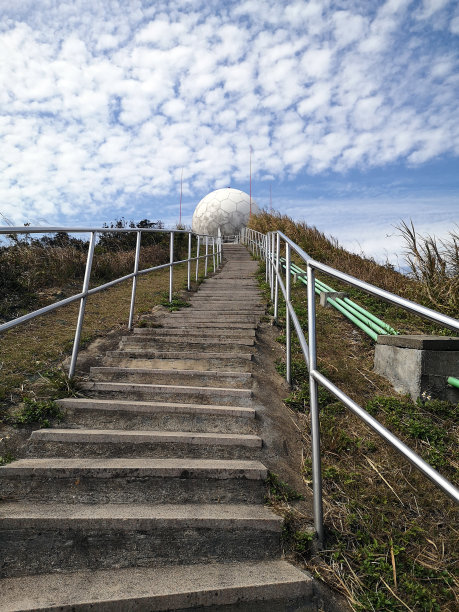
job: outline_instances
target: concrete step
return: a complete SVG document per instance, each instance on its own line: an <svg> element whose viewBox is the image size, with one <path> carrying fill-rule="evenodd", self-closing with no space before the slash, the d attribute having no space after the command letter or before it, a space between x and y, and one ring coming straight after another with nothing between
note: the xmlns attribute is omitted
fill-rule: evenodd
<svg viewBox="0 0 459 612"><path fill-rule="evenodd" d="M210 386L223 385L227 388L250 388L252 384L252 374L249 372L229 372L213 370L207 370L169 369L171 370L134 367L127 368L108 366L90 367L90 379L96 381L111 381L145 383L164 384L168 385L173 384L185 385L190 384L194 386Z"/></svg>
<svg viewBox="0 0 459 612"><path fill-rule="evenodd" d="M154 337L157 336L193 336L212 337L251 338L255 337L255 329L253 328L246 329L222 327L209 329L203 328L191 328L183 326L182 327L144 328L134 328L133 333L134 335Z"/></svg>
<svg viewBox="0 0 459 612"><path fill-rule="evenodd" d="M227 314L234 316L235 315L245 315L262 316L266 310L264 306L257 305L253 305L249 303L239 303L235 306L227 301L217 302L207 302L205 301L201 303L192 303L192 308L188 309L190 314L204 313Z"/></svg>
<svg viewBox="0 0 459 612"><path fill-rule="evenodd" d="M219 359L195 359L191 358L185 359L171 359L167 358L159 359L154 358L150 359L141 357L136 358L124 357L121 351L112 351L110 355L103 358L103 364L107 366L115 366L129 368L134 367L157 369L184 369L200 371L207 370L243 372L251 372L251 362L245 359L227 357Z"/></svg>
<svg viewBox="0 0 459 612"><path fill-rule="evenodd" d="M124 401L117 399L110 400L87 398L65 398L57 402L66 413L65 428L103 429L148 430L187 431L213 433L232 433L253 434L257 432L257 423L255 419L255 411L252 407L209 405L163 402Z"/></svg>
<svg viewBox="0 0 459 612"><path fill-rule="evenodd" d="M188 311L179 311L181 312L171 313L169 319L171 323L175 324L179 322L182 324L187 323L191 323L194 325L200 322L218 323L220 325L223 323L232 328L233 324L250 323L252 327L257 325L260 319L260 316L253 314L232 314L214 313L214 314L203 311L193 311L193 313L189 313Z"/></svg>
<svg viewBox="0 0 459 612"><path fill-rule="evenodd" d="M227 354L237 354L241 352L253 352L254 348L254 344L253 339L242 340L241 343L235 342L221 343L214 339L209 338L205 339L192 337L183 339L183 341L176 340L172 337L159 339L155 338L130 337L120 343L119 350L136 350L141 349L154 350L161 352L173 351L178 352L182 351L187 353L194 352L203 354L217 352L222 350L227 351Z"/></svg>
<svg viewBox="0 0 459 612"><path fill-rule="evenodd" d="M279 555L282 519L264 507L255 505L219 504L140 505L120 504L30 504L19 502L0 505L0 521L2 536L0 542L1 578L34 574L91 569L95 570L125 567L145 567L221 561L241 561L269 559Z"/></svg>
<svg viewBox="0 0 459 612"><path fill-rule="evenodd" d="M171 345L182 344L191 346L198 345L210 346L217 345L224 346L226 350L237 350L241 347L253 347L255 342L253 337L246 338L246 337L237 338L212 336L190 336L185 338L180 335L168 335L164 336L158 335L153 336L145 335L133 334L128 336L123 336L120 341L124 344L130 344L135 343L141 345L145 344L155 346L163 344Z"/></svg>
<svg viewBox="0 0 459 612"><path fill-rule="evenodd" d="M0 598L3 612L14 612L60 610L64 612L87 612L96 610L100 612L163 612L167 610L189 610L194 609L214 611L219 608L241 612L311 612L316 608L308 605L314 600L313 580L308 574L283 561L260 561L167 566L156 568L129 568L40 575L23 578L11 578L0 581Z"/></svg>
<svg viewBox="0 0 459 612"><path fill-rule="evenodd" d="M225 353L209 351L165 351L148 348L141 348L137 347L133 348L106 352L107 357L135 358L154 359L181 359L198 360L202 359L213 360L226 359L225 364L231 363L235 364L253 361L253 354L248 348L244 351L238 352Z"/></svg>
<svg viewBox="0 0 459 612"><path fill-rule="evenodd" d="M206 329L210 328L235 330L239 331L252 330L256 329L257 325L256 323L244 322L233 322L229 327L226 319L223 321L214 321L216 320L205 321L195 320L193 323L192 328L197 330L200 329ZM180 323L178 317L170 315L172 316L167 318L167 327L170 329L187 327L190 328L188 321L186 326Z"/></svg>
<svg viewBox="0 0 459 612"><path fill-rule="evenodd" d="M263 304L265 303L258 292L235 292L230 290L225 292L210 290L201 291L190 299L190 303L194 303L196 301L205 301L211 303L219 303L226 300L232 303L238 303L244 301L256 304Z"/></svg>
<svg viewBox="0 0 459 612"><path fill-rule="evenodd" d="M257 459L262 445L261 437L251 434L237 434L178 431L153 431L102 429L43 429L32 432L28 444L28 456L47 457L125 457L138 458L142 457L161 458L175 457L182 458Z"/></svg>
<svg viewBox="0 0 459 612"><path fill-rule="evenodd" d="M298 573L297 579L276 567L267 571L266 567L277 562L261 562L182 566L175 568L158 568L157 572L148 568L105 570L94 572L85 571L65 573L60 577L50 574L34 577L6 579L0 582L0 594L4 589L7 594L5 612L53 610L87 612L91 610L136 612L174 610L178 612L189 612L193 610L255 612L316 612L318 608L315 600L312 577L305 573L288 566ZM51 605L56 600L58 608Z"/></svg>
<svg viewBox="0 0 459 612"><path fill-rule="evenodd" d="M213 304L217 304L226 303L231 306L249 304L255 306L262 306L263 302L259 294L249 294L247 293L235 295L233 291L226 294L204 293L199 293L191 297L189 303L194 304L198 303Z"/></svg>
<svg viewBox="0 0 459 612"><path fill-rule="evenodd" d="M119 397L121 393L124 399L148 399L153 401L164 400L175 402L230 405L250 406L252 397L252 391L247 389L238 389L219 387L209 387L170 385L163 385L132 383L102 382L93 382L89 381L80 383L80 389L91 393L91 397L98 397L102 395L108 399Z"/></svg>
<svg viewBox="0 0 459 612"><path fill-rule="evenodd" d="M175 458L160 459L98 458L35 458L19 460L0 468L0 498L3 502L24 500L28 503L88 503L92 504L121 503L127 504L148 503L160 504L199 503L242 503L263 504L266 488L267 469L258 461Z"/></svg>

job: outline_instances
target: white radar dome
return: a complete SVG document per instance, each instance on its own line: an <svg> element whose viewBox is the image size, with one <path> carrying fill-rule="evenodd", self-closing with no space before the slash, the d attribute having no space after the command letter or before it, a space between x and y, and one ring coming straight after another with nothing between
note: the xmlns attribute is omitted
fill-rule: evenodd
<svg viewBox="0 0 459 612"><path fill-rule="evenodd" d="M217 235L219 227L222 235L236 235L248 222L251 208L252 215L260 212L259 208L253 199L250 206L250 196L243 191L231 188L223 188L212 192L205 196L198 204L194 212L192 219L192 231L199 234Z"/></svg>

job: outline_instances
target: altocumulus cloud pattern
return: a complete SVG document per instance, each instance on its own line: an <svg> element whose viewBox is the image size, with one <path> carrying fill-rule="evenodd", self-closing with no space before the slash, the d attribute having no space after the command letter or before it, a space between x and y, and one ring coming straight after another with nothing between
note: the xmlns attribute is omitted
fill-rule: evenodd
<svg viewBox="0 0 459 612"><path fill-rule="evenodd" d="M0 130L1 146L0 199L2 213L17 222L40 216L72 215L87 216L114 209L143 196L165 196L175 191L183 167L184 194L201 196L212 188L248 180L248 147L253 146L258 179L289 178L299 175L379 166L399 160L408 164L420 164L441 154L459 154L458 65L459 6L454 0L320 1L171 2L131 0L20 1L0 0Z"/></svg>

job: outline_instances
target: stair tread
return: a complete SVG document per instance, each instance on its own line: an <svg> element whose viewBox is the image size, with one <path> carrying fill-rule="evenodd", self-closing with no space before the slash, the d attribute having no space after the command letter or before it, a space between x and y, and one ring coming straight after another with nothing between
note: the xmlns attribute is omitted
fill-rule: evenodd
<svg viewBox="0 0 459 612"><path fill-rule="evenodd" d="M149 431L137 430L93 429L75 429L54 428L50 429L41 429L33 431L30 440L78 442L82 441L101 442L99 443L119 441L136 443L147 442L160 442L198 444L212 444L225 445L238 444L258 448L262 446L262 439L258 436L251 434L216 433L198 432L189 432L154 430Z"/></svg>
<svg viewBox="0 0 459 612"><path fill-rule="evenodd" d="M92 604L112 603L112 610L122 610L129 612L136 610L149 610L153 612L183 608L193 605L229 605L244 601L249 602L292 596L312 597L312 577L284 561L269 561L201 564L145 568L125 568L109 570L91 570L54 574L45 574L20 578L8 578L0 581L0 598L4 612L16 612L29 610L52 609L77 610L85 604L85 611Z"/></svg>
<svg viewBox="0 0 459 612"><path fill-rule="evenodd" d="M120 390L124 388L131 387L137 388L140 390L150 390L165 391L206 393L207 394L214 392L218 394L226 392L230 394L240 395L246 397L250 397L253 392L249 389L240 389L221 387L211 387L175 385L171 385L159 384L123 382L101 381L89 381L80 383L80 388L86 390L92 390L103 389L103 387L112 386L114 390Z"/></svg>
<svg viewBox="0 0 459 612"><path fill-rule="evenodd" d="M168 526L213 527L229 528L236 523L242 527L259 525L273 531L279 531L283 519L275 514L269 509L261 505L227 504L122 504L61 504L57 503L47 504L20 502L10 502L0 505L0 516L3 529L14 528L15 524L21 521L38 521L63 528L66 523L79 520L87 522L110 520L134 524L144 519L149 521L163 524Z"/></svg>
<svg viewBox="0 0 459 612"><path fill-rule="evenodd" d="M160 409L165 412L188 412L208 414L244 416L249 416L253 418L255 415L255 409L250 407L227 406L198 404L155 402L90 398L64 398L55 402L64 407L69 406L73 407L87 404L91 404L91 409L111 409L118 410L144 412L157 411Z"/></svg>
<svg viewBox="0 0 459 612"><path fill-rule="evenodd" d="M31 459L20 459L0 468L2 475L23 477L30 475L49 475L54 478L72 476L76 474L80 476L95 475L112 479L114 471L118 477L134 473L140 477L151 475L158 477L182 477L185 470L187 478L195 478L201 476L208 478L223 479L230 478L240 475L247 479L257 480L266 478L267 470L261 462L250 460L230 460L179 458L83 458L35 458Z"/></svg>
<svg viewBox="0 0 459 612"><path fill-rule="evenodd" d="M214 375L219 377L236 378L251 378L252 374L249 372L228 372L216 370L203 370L181 369L155 369L115 366L91 366L91 372L113 372L140 373L185 376L209 376Z"/></svg>

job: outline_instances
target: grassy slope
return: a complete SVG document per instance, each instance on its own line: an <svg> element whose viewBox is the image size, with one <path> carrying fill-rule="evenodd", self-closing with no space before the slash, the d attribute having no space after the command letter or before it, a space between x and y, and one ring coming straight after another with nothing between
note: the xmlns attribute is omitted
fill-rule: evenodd
<svg viewBox="0 0 459 612"><path fill-rule="evenodd" d="M413 610L452 611L457 609L457 584L454 577L457 569L457 511L449 500L329 394L320 390L325 523L327 535L326 550L314 555L305 543L309 533L295 532L291 538L299 561L323 579L345 593L355 610ZM454 480L459 462L455 424L458 406L434 401L416 405L409 398L397 396L386 380L373 372L374 344L367 336L333 309L317 308L318 368L361 405L365 407L448 478ZM348 253L316 231L283 217L264 214L252 219L252 227L261 232L279 227L314 257L342 270L412 299L424 299L421 287L391 269ZM370 298L366 301L356 292L353 297L405 333L441 331L426 323ZM293 389L285 405L308 416L308 392L307 375L298 342L293 340ZM307 329L305 286L299 284L293 288L293 300L303 328ZM307 487L311 484L310 438L308 425L303 430L304 454L303 476ZM281 305L279 341L284 343L283 328L285 308ZM279 371L283 373L285 366L280 362Z"/></svg>
<svg viewBox="0 0 459 612"><path fill-rule="evenodd" d="M4 411L13 403L25 396L34 396L36 392L36 381L50 370L56 368L71 353L78 311L78 303L74 303L49 314L12 329L0 336L1 369L0 374L0 404ZM88 298L82 335L82 345L96 337L104 334L113 329L126 327L128 322L132 283L128 281ZM146 313L163 300L163 293L169 289L169 273L168 268L139 277L137 285L136 300L136 315ZM185 288L186 280L186 266L182 264L174 267L174 291ZM46 394L47 390L40 387L40 392Z"/></svg>

